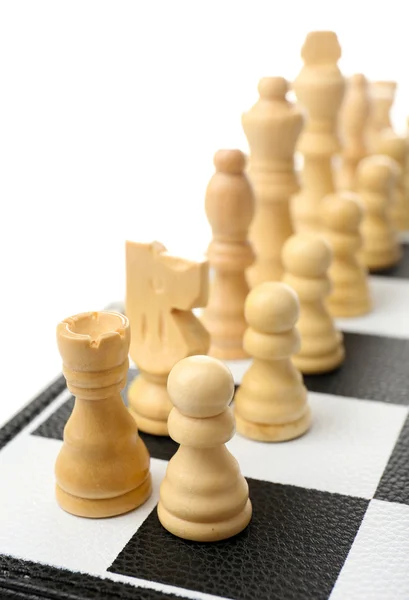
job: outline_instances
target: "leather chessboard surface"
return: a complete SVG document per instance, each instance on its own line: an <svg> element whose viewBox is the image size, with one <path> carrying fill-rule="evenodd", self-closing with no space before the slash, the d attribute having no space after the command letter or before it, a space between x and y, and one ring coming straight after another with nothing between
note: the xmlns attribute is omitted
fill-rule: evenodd
<svg viewBox="0 0 409 600"><path fill-rule="evenodd" d="M0 430L0 598L60 599L111 598L154 600L177 598L252 600L291 599L362 599L409 599L409 246L405 247L404 261L396 270L371 278L375 308L369 316L338 322L345 334L346 362L338 371L319 377L305 377L314 420L311 430L299 440L280 444L255 443L237 435L227 444L248 480L254 513L249 527L235 538L214 544L192 543L175 538L160 526L156 512L159 486L177 444L171 440L141 434L150 450L154 491L150 500L140 509L120 517L103 520L79 519L61 511L54 500L54 463L62 443L63 429L74 403L61 377ZM230 364L237 383L247 365L246 361ZM129 382L135 375L134 369L129 370Z"/></svg>

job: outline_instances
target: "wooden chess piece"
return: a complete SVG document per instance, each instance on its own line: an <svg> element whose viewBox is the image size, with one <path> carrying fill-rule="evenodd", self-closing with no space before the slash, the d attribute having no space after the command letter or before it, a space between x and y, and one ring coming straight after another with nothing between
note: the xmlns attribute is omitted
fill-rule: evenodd
<svg viewBox="0 0 409 600"><path fill-rule="evenodd" d="M247 238L248 228L254 213L254 198L251 186L244 170L246 161L245 156L240 150L219 150L214 157L214 163L216 170L207 187L205 205L207 216L212 229L213 237L208 250L209 263L214 273L208 304L202 314L202 320L211 337L211 344L208 354L218 359L229 360L245 358L246 354L243 349L243 336L246 326L244 315L244 302L249 290L245 273L246 269L254 260L253 250Z"/></svg>
<svg viewBox="0 0 409 600"><path fill-rule="evenodd" d="M130 354L139 369L139 374L132 383L128 391L129 409L140 430L155 435L167 435L167 418L172 407L166 388L167 378L173 366L181 359L190 355L207 352L210 342L210 336L199 320L192 312L193 308L204 306L207 302L209 273L207 261L195 262L170 255L161 243L144 244L127 241L126 246L126 268L127 272L126 313L129 318L131 329L131 339Z"/></svg>
<svg viewBox="0 0 409 600"><path fill-rule="evenodd" d="M293 358L294 365L304 374L317 374L332 371L341 365L344 360L345 354L342 334L336 330L334 322L325 305L325 300L331 290L331 284L327 274L331 261L332 255L331 248L325 240L315 234L306 233L295 235L288 239L283 248L282 256L284 271L283 282L293 288L299 297L300 305L300 317L296 325L301 337L301 349Z"/></svg>
<svg viewBox="0 0 409 600"><path fill-rule="evenodd" d="M292 288L280 282L265 282L254 287L247 298L245 308L246 319L249 325L244 337L245 348L254 361L244 375L240 386L236 393L234 406L237 430L243 436L260 441L277 442L293 439L305 433L311 425L311 415L307 400L307 391L304 385L302 376L291 361L291 356L300 350L300 337L295 327L299 314L299 303L297 295Z"/></svg>
<svg viewBox="0 0 409 600"><path fill-rule="evenodd" d="M405 138L398 135L391 129L386 129L379 134L373 147L375 154L385 155L395 160L398 164L400 168L400 172L395 193L395 200L391 208L391 216L393 224L398 231L404 231L409 229L409 196L405 193L404 182L404 174L406 163L406 155L407 151Z"/></svg>
<svg viewBox="0 0 409 600"><path fill-rule="evenodd" d="M235 423L232 409L228 406L234 394L234 383L230 372L226 366L216 359L205 356L193 356L185 359L176 364L169 375L168 390L174 406L169 416L169 434L180 446L168 465L165 477L160 488L160 498L158 506L158 517L163 526L174 535L185 539L204 542L211 542L229 538L241 532L250 522L252 511L247 482L240 472L240 466L224 445L235 433Z"/></svg>
<svg viewBox="0 0 409 600"><path fill-rule="evenodd" d="M390 81L376 81L370 83L369 88L371 107L370 114L367 123L367 138L370 154L377 154L377 141L380 135L384 130L393 129L390 112L394 102L397 87L396 82Z"/></svg>
<svg viewBox="0 0 409 600"><path fill-rule="evenodd" d="M280 280L283 272L281 261L281 252L284 242L293 232L289 207L290 197L299 190L299 184L294 167L294 150L303 125L303 116L300 109L287 100L288 84L283 77L268 77L260 80L258 87L260 98L252 108L242 116L242 123L250 148L250 162L249 175L254 187L256 202L256 212L250 228L250 239L256 254L256 260L253 266L248 269L248 279L251 287L267 280Z"/></svg>
<svg viewBox="0 0 409 600"><path fill-rule="evenodd" d="M359 163L368 153L366 138L366 126L370 113L370 100L369 96L368 83L364 75L360 74L356 74L351 77L348 82L345 97L340 112L340 129L342 140L342 148L340 169L338 175L338 190L343 190L356 191L356 170Z"/></svg>
<svg viewBox="0 0 409 600"><path fill-rule="evenodd" d="M406 156L404 169L403 176L403 183L405 198L405 203L409 203L409 118L407 118L406 123L406 131L405 144L406 150L405 154Z"/></svg>
<svg viewBox="0 0 409 600"><path fill-rule="evenodd" d="M327 299L327 307L332 317L354 317L368 313L372 308L372 303L369 288L366 268L357 257L362 245L362 238L360 230L363 214L358 195L352 192L345 191L327 196L322 202L320 211L322 226L322 234L332 248L333 258L328 272L332 285L332 290Z"/></svg>
<svg viewBox="0 0 409 600"><path fill-rule="evenodd" d="M55 471L57 480L56 495L59 505L66 511L75 515L95 518L108 517L131 511L146 501L151 494L150 459L145 445L138 435L137 426L124 405L120 392L126 384L130 335L129 320L122 314L105 311L79 314L63 321L57 326L57 339L59 351L63 360L63 372L69 389L76 398L73 411L64 429L64 442L56 461Z"/></svg>
<svg viewBox="0 0 409 600"><path fill-rule="evenodd" d="M362 160L357 171L357 188L361 203L364 207L363 218L361 229L363 244L360 257L370 272L377 272L391 267L397 264L403 255L396 230L393 225L390 214L395 194L396 185L400 174L400 169L396 161L385 155L373 155Z"/></svg>
<svg viewBox="0 0 409 600"><path fill-rule="evenodd" d="M304 66L294 82L293 87L299 103L307 112L306 124L299 140L298 150L303 155L304 161L302 173L302 187L300 192L292 197L290 206L295 232L316 232L320 229L319 214L319 205L326 195L335 191L333 167L334 156L340 151L340 143L337 132L337 117L344 96L345 82L337 64L342 52L336 34L330 31L316 31L308 34L302 50Z"/></svg>

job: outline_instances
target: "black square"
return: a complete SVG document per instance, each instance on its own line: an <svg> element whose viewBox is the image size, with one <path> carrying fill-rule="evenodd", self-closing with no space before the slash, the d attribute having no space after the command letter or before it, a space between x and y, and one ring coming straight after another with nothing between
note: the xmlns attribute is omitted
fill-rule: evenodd
<svg viewBox="0 0 409 600"><path fill-rule="evenodd" d="M229 540L213 543L198 543L181 540L165 530L158 520L156 507L115 560L108 571L238 600L305 599L321 599L328 598L347 556L367 508L369 500L249 479L250 495L253 506L253 516L247 530Z"/></svg>
<svg viewBox="0 0 409 600"><path fill-rule="evenodd" d="M123 582L115 582L106 578L101 578L85 573L79 573L35 562L24 560L10 556L0 554L0 596L2 600L9 598L15 600L19 599L32 600L48 599L97 600L107 599L112 600L178 600L179 596L147 588L142 588Z"/></svg>
<svg viewBox="0 0 409 600"><path fill-rule="evenodd" d="M398 440L392 453L375 494L375 498L381 500L405 504L409 505L409 417L408 417L400 433Z"/></svg>
<svg viewBox="0 0 409 600"><path fill-rule="evenodd" d="M65 425L74 407L74 397L71 397L63 404L42 423L38 427L31 435L34 435L63 441L63 433Z"/></svg>
<svg viewBox="0 0 409 600"><path fill-rule="evenodd" d="M345 361L338 369L330 373L319 375L310 375L303 378L309 391L325 393L341 396L380 401L398 404L409 405L409 340L354 333L344 333L345 355Z"/></svg>

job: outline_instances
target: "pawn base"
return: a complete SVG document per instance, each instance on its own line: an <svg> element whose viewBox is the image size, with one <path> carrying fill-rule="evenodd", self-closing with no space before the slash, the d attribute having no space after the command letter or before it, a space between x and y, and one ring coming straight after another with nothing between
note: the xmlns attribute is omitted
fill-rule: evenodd
<svg viewBox="0 0 409 600"><path fill-rule="evenodd" d="M133 417L140 431L154 435L161 436L168 436L167 419L172 408L172 404L168 395L166 384L167 379L165 376L163 384L150 381L142 375L138 375L130 386L128 393L129 412Z"/></svg>
<svg viewBox="0 0 409 600"><path fill-rule="evenodd" d="M136 423L139 431L153 435L160 436L169 436L168 430L167 421L163 421L152 419L138 413L131 408L129 408L129 411Z"/></svg>
<svg viewBox="0 0 409 600"><path fill-rule="evenodd" d="M165 529L174 535L183 539L200 542L214 542L230 538L236 535L245 529L249 523L252 515L252 506L249 498L244 507L240 513L227 520L218 522L198 523L181 519L168 511L159 500L157 509L159 521Z"/></svg>
<svg viewBox="0 0 409 600"><path fill-rule="evenodd" d="M245 359L250 357L244 350L242 346L242 339L240 343L236 346L228 347L220 347L212 344L207 354L210 356L219 360L225 361L240 360Z"/></svg>
<svg viewBox="0 0 409 600"><path fill-rule="evenodd" d="M344 346L340 345L334 352L328 355L311 357L298 355L294 356L292 360L296 368L304 375L322 374L333 371L339 367L344 362L345 354Z"/></svg>
<svg viewBox="0 0 409 600"><path fill-rule="evenodd" d="M392 251L389 255L376 257L366 258L365 263L370 273L376 273L380 272L385 271L394 267L399 263L402 257L402 253L399 248L393 254Z"/></svg>
<svg viewBox="0 0 409 600"><path fill-rule="evenodd" d="M281 424L268 424L251 422L245 419L235 410L236 429L239 434L250 439L263 442L281 442L290 440L302 436L311 427L311 412L309 407L306 407L306 410L302 416L295 421Z"/></svg>
<svg viewBox="0 0 409 600"><path fill-rule="evenodd" d="M371 312L372 308L372 304L369 298L360 303L352 304L328 302L327 304L327 308L332 317L337 318L345 318L362 316Z"/></svg>
<svg viewBox="0 0 409 600"><path fill-rule="evenodd" d="M57 502L64 511L77 516L89 518L105 518L127 513L135 509L141 505L150 497L152 490L151 476L149 475L141 485L134 489L122 495L111 498L95 499L81 498L70 494L66 492L56 483L56 494Z"/></svg>

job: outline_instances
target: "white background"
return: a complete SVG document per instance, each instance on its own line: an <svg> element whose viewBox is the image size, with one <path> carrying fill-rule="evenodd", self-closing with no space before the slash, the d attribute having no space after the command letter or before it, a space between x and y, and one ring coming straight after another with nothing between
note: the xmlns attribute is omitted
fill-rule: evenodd
<svg viewBox="0 0 409 600"><path fill-rule="evenodd" d="M409 104L408 64L409 42L405 1L384 2L276 1L111 1L9 1L0 2L0 158L1 376L0 421L24 404L59 371L60 361L55 344L55 326L59 320L77 312L99 308L124 296L124 240L161 240L172 252L203 254L210 237L203 206L205 188L212 171L212 156L219 147L247 149L240 122L241 114L255 102L259 77L280 74L292 80L301 68L300 49L309 29L335 29L344 51L340 66L345 75L363 71L370 79L396 79L400 85L393 115L397 129L403 131Z"/></svg>

